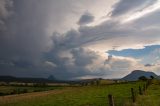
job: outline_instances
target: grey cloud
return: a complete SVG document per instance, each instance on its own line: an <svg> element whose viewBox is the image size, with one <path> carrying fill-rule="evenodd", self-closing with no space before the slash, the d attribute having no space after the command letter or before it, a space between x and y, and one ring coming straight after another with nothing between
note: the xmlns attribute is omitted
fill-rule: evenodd
<svg viewBox="0 0 160 106"><path fill-rule="evenodd" d="M52 39L53 37L53 43L55 43L57 44L53 46L60 45L62 45L59 47L67 49L75 48L81 46L85 46L92 43L100 41L105 39L109 39L120 36L117 34L121 34L121 32L124 36L128 34L130 32L124 28L123 30L123 28L119 26L119 22L109 21L106 22L100 25L94 27L82 26L78 28L80 29L76 30L72 29L67 32L64 34L62 34L54 33Z"/></svg>
<svg viewBox="0 0 160 106"><path fill-rule="evenodd" d="M48 61L52 62L56 64L56 67L54 68L52 73L53 73L58 77L56 78L70 79L78 77L81 77L87 75L99 75L96 73L94 73L84 67L88 66L86 65L92 64L93 60L97 58L98 57L96 53L92 51L88 50L86 50L80 47L81 43L77 41L79 40L78 39L82 37L78 32L74 30L71 30L67 32L65 36L59 35L58 33L54 33L52 38L53 42L53 47L50 51L46 53L44 59L46 59L46 61ZM61 56L60 54L64 52L64 54L67 50L71 56L68 57L66 53L66 57Z"/></svg>
<svg viewBox="0 0 160 106"><path fill-rule="evenodd" d="M22 0L22 1L15 0L14 3L14 11L15 11L14 15L11 20L10 18L8 21L7 26L8 27L7 31L3 32L2 33L1 39L3 39L2 45L3 45L1 49L3 50L5 55L5 51L8 55L8 58L10 58L9 55L14 55L14 61L15 59L17 60L20 58L31 59L31 60L35 58L40 55L42 54L40 53L47 51L50 40L50 39L47 34L46 36L45 30L46 24L46 20L44 20L47 14L46 11L48 10L41 10L42 7L43 9L43 5L35 6L36 7L31 6L31 7L28 5L37 5L37 3L36 2L28 1L27 3ZM23 11L22 9L19 9L23 7ZM8 50L6 51L6 46ZM32 14L31 12L32 10Z"/></svg>
<svg viewBox="0 0 160 106"><path fill-rule="evenodd" d="M113 9L111 13L111 16L115 17L121 15L123 15L128 12L133 11L139 11L144 10L142 9L156 2L158 0L119 0L119 2L118 2L112 7Z"/></svg>
<svg viewBox="0 0 160 106"><path fill-rule="evenodd" d="M142 28L145 24L146 28L147 26L150 27L152 26L157 27L160 25L159 21L158 23L160 16L160 10L158 10L156 11L151 13L146 16L136 20L134 22L135 27L137 27Z"/></svg>
<svg viewBox="0 0 160 106"><path fill-rule="evenodd" d="M0 30L2 30L6 29L5 22L8 17L12 14L13 14L12 7L13 9L13 1L11 0L0 0Z"/></svg>
<svg viewBox="0 0 160 106"><path fill-rule="evenodd" d="M137 44L142 44L142 46L149 43L154 43L154 41L160 38L158 34L160 33L158 27L156 31L151 29L147 30L147 25L151 25L150 28L155 26L150 20L153 14L139 20L135 21L135 23L131 23L121 24L119 21L121 20L116 21L111 19L99 25L95 26L85 26L81 25L78 29L74 29L69 30L65 33L54 32L52 36L45 32L48 27L48 24L52 22L55 24L53 28L55 31L59 21L61 22L63 15L66 15L65 11L64 14L56 14L59 16L51 16L54 21L48 21L50 16L52 11L50 9L53 5L49 5L51 1L35 0L14 0L14 14L12 18L8 18L6 23L7 29L6 31L0 31L0 65L1 75L5 74L9 75L41 77L47 77L51 74L60 79L69 79L86 76L99 76L108 75L112 76L112 72L113 74L118 76L120 72L124 71L128 72L127 68L131 66L133 61L122 59L116 59L109 64L105 63L106 59L94 51L95 47L89 47L95 44L102 44L104 45L102 49L104 52L109 49L118 44L118 48L125 46L131 46ZM158 13L154 12L154 19L157 19L154 23L159 23L158 17ZM119 8L117 3L117 5L113 11L115 15L123 12L116 13L116 8ZM66 9L68 12L67 6L63 9L57 11L63 11ZM89 23L88 19L84 21L81 23ZM55 11L59 6L53 6ZM69 3L65 0L62 4ZM58 4L61 4L61 2L57 0ZM138 3L142 4L141 1L137 1ZM91 23L91 16L89 19ZM131 4L137 5L135 3ZM126 9L130 7L125 7ZM146 21L148 23L146 26ZM50 10L51 12L47 12ZM57 19L60 18L60 20Z"/></svg>
<svg viewBox="0 0 160 106"><path fill-rule="evenodd" d="M77 48L79 49L72 49L71 53L73 54L73 58L76 65L85 67L86 65L91 64L92 64L93 59L96 59L97 56L96 53L95 53L91 51L86 51L82 48Z"/></svg>
<svg viewBox="0 0 160 106"><path fill-rule="evenodd" d="M20 60L18 61L14 61L13 63L15 67L23 68L27 69L31 67L32 67L32 63L30 62Z"/></svg>
<svg viewBox="0 0 160 106"><path fill-rule="evenodd" d="M125 72L128 72L128 68L132 66L132 61L131 61L127 59L112 59L109 61L113 61L109 64L104 64L106 60L105 58L99 60L99 58L101 58L102 57L95 52L94 51L85 49L80 47L80 48L76 46L72 46L72 48L67 48L68 46L63 47L69 43L70 42L62 42L65 44L61 45L61 44L57 42L61 42L64 41L65 37L62 39L56 40L56 42L55 44L54 42L54 47L51 51L47 53L45 59L47 59L47 61L51 61L57 65L53 70L54 75L56 75L58 79L59 78L69 79L78 78L86 76L94 76L99 77L106 76L111 77L113 74L114 73L114 75L118 75L113 72L111 71L119 71L119 73L123 73L123 74L120 75L124 75L124 71ZM64 54L66 50L69 50L71 57L62 57L58 54L61 54L61 52L64 52ZM68 41L73 42L76 39L73 39L73 41L71 39ZM56 37L54 35L54 39L53 41L55 42ZM93 63L97 61L99 61L99 63ZM91 68L87 68L88 65ZM109 67L107 66L105 65L109 65ZM68 38L67 35L66 37Z"/></svg>
<svg viewBox="0 0 160 106"><path fill-rule="evenodd" d="M48 2L39 1L39 2L30 0L26 2L27 1L21 0L14 0L14 15L8 20L6 24L7 28L7 31L0 31L0 40L1 38L0 47L0 61L7 61L7 63L12 63L15 65L11 66L1 65L0 67L1 71L1 75L8 74L8 75L25 76L41 76L46 77L50 74L55 74L59 78L70 79L76 77L87 75L98 75L95 73L89 71L91 70L86 69L85 66L92 64L93 60L98 57L90 51L86 51L82 49L74 49L76 48L80 48L82 45L92 41L97 38L92 38L92 36L94 29L85 27L78 30L73 29L64 34L54 33L52 37L51 37L45 33L48 22L48 8ZM57 64L55 68L47 67L43 64L47 61ZM60 53L68 51L74 57L60 57Z"/></svg>
<svg viewBox="0 0 160 106"><path fill-rule="evenodd" d="M144 30L147 26L145 26L142 24L140 24L136 23L137 27L136 29L135 26L135 22L134 24L130 24L122 25L117 22L108 21L96 27L85 27L87 26L80 27L78 31L74 30L71 30L66 33L62 38L57 41L62 43L57 43L58 48L63 48L63 50L67 49L68 50L75 48L91 45L96 42L97 43L101 43L101 41L106 40L108 40L108 42L105 42L106 45L111 43L111 47L112 45L113 47L114 43L120 45L117 47L125 46L129 44L129 46L133 44L142 44L142 46L143 46L149 42L146 41L151 40L154 44L154 39L156 39L152 36L148 36L155 33L154 31ZM134 61L130 60L122 59L116 59L118 60L114 60L109 66L111 67L111 69L107 68L106 70L103 65L100 69L99 67L96 72L107 76L110 73L111 76L112 71L122 71L127 72L128 72L130 66L131 67L130 70L131 71L135 68ZM81 55L79 54L72 52L72 56L76 54L77 60L73 62L75 62L76 63L74 67L70 68L77 71L78 69L85 70L83 67L86 66L86 64L91 64L94 62L92 61L91 63L90 59L84 61L88 61L86 63L82 64L84 62L80 60L80 58L84 59L81 56L85 56L83 57L85 58L90 55L82 55L83 53L82 52L83 50L80 51ZM81 71L83 73L71 74L70 73L70 78L73 75L79 77L83 75L97 75L94 73L85 73L86 71ZM102 65L104 62L106 61L102 61ZM142 25L144 27L139 27ZM55 39L56 39L56 37L52 37ZM128 29L127 26L130 26ZM80 66L84 66L82 67L78 67ZM157 36L155 35L154 35L155 37ZM88 72L90 72L91 71L87 71ZM124 76L124 73L122 72L123 74ZM136 38L138 37L139 39ZM113 40L116 39L115 41ZM96 59L98 58L97 56ZM143 41L143 45L142 43Z"/></svg>
<svg viewBox="0 0 160 106"><path fill-rule="evenodd" d="M39 4L38 6L36 1L30 1L26 2L22 0L15 0L13 4L14 9L14 15L12 15L12 18L8 18L6 21L6 25L7 29L5 30L1 30L0 33L0 41L1 39L0 46L0 60L3 61L13 62L14 66L7 67L3 67L2 72L1 74L10 73L7 71L12 71L11 73L15 75L20 75L20 73L23 74L23 72L19 71L13 71L16 70L27 70L24 73L29 73L25 75L28 75L33 73L40 73L44 70L35 67L40 67L36 64L40 64L43 59L41 58L43 54L43 52L47 52L49 49L50 44L51 40L49 36L45 34L46 22L45 18L47 15L47 10L43 9L45 7L44 4ZM41 70L38 72L36 71ZM35 6L30 6L33 5Z"/></svg>
<svg viewBox="0 0 160 106"><path fill-rule="evenodd" d="M8 17L12 14L12 9L11 9L13 6L13 1L11 0L1 0L0 3L0 19L4 19Z"/></svg>
<svg viewBox="0 0 160 106"><path fill-rule="evenodd" d="M94 21L94 17L91 13L87 12L85 12L80 18L78 22L79 25L84 25L90 23Z"/></svg>

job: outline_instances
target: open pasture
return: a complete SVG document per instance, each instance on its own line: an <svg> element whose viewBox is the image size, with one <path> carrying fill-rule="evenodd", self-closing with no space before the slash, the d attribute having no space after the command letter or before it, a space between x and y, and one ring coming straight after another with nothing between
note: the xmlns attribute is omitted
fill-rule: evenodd
<svg viewBox="0 0 160 106"><path fill-rule="evenodd" d="M112 94L114 97L114 99L116 106L120 106L124 104L126 100L127 101L130 100L131 96L130 88L135 88L137 91L140 84L141 86L142 82L129 82L131 83L119 84L106 85L92 86L73 87L66 87L68 88L54 90L43 92L39 92L22 94L16 95L4 96L0 97L0 106L108 106L108 94Z"/></svg>

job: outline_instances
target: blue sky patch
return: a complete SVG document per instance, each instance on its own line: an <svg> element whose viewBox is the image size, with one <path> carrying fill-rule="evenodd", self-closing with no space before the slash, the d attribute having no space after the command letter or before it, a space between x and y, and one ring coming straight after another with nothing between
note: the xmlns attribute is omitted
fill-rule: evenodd
<svg viewBox="0 0 160 106"><path fill-rule="evenodd" d="M142 57L146 55L148 55L155 50L160 48L160 45L154 45L150 46L145 46L145 48L141 49L125 49L120 51L114 50L110 50L106 53L110 53L108 54L118 56L129 57L138 58Z"/></svg>

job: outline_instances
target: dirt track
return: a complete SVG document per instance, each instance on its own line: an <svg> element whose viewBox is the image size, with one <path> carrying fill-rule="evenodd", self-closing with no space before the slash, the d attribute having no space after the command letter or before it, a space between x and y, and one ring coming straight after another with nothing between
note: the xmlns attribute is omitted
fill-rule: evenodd
<svg viewBox="0 0 160 106"><path fill-rule="evenodd" d="M36 98L49 95L59 94L65 92L71 91L71 89L70 88L66 88L64 89L60 90L62 89L56 90L47 91L39 92L28 93L22 94L10 95L4 96L0 96L0 104L2 104L14 102L25 99L29 99Z"/></svg>

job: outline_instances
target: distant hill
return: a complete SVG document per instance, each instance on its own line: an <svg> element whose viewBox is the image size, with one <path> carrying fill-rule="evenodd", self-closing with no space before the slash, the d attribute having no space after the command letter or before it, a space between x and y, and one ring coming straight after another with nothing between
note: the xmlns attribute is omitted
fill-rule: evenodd
<svg viewBox="0 0 160 106"><path fill-rule="evenodd" d="M156 78L159 78L159 76L152 72L149 72L141 70L135 70L133 71L129 74L122 78L122 80L133 81L139 80L137 79L141 76L144 76L148 78L150 78L150 76L152 76Z"/></svg>
<svg viewBox="0 0 160 106"><path fill-rule="evenodd" d="M53 81L57 79L52 75L51 74L48 78L48 80L49 80Z"/></svg>
<svg viewBox="0 0 160 106"><path fill-rule="evenodd" d="M0 76L0 81L7 82L18 82L31 83L57 83L66 82L64 81L57 80L54 78L55 79L51 78L53 79L41 78L21 78L10 76Z"/></svg>

